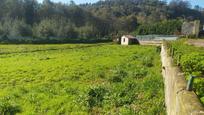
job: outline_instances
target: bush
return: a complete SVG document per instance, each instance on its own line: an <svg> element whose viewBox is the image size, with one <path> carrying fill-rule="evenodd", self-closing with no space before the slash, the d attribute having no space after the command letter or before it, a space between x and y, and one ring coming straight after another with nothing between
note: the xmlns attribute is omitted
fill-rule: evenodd
<svg viewBox="0 0 204 115"><path fill-rule="evenodd" d="M0 102L0 114L3 115L15 115L17 113L21 112L21 108L20 110L19 106L15 105L11 105L8 101L9 100L1 99Z"/></svg>
<svg viewBox="0 0 204 115"><path fill-rule="evenodd" d="M181 64L182 70L188 74L191 74L197 76L202 76L200 75L204 74L204 54L194 52L192 53L183 55L181 58L181 62L180 60Z"/></svg>
<svg viewBox="0 0 204 115"><path fill-rule="evenodd" d="M152 67L153 65L153 58L151 57L144 57L142 61L142 64L146 67Z"/></svg>
<svg viewBox="0 0 204 115"><path fill-rule="evenodd" d="M202 79L196 78L196 80L194 82L193 86L196 93L199 97L203 97L204 95L204 80Z"/></svg>
<svg viewBox="0 0 204 115"><path fill-rule="evenodd" d="M39 24L35 26L34 31L35 31L35 35L38 37L48 38L52 36L56 36L54 35L56 34L54 30L56 27L57 29L56 24L54 20L45 19L47 20L42 20Z"/></svg>
<svg viewBox="0 0 204 115"><path fill-rule="evenodd" d="M34 31L34 32L37 37L44 38L56 37L57 38L77 38L78 36L78 32L76 30L74 25L70 23L69 22L69 21L62 18L61 20L60 18L60 23L58 20L54 19L46 19L42 20L39 24L35 24Z"/></svg>
<svg viewBox="0 0 204 115"><path fill-rule="evenodd" d="M12 30L9 32L11 32L10 35L14 37L17 37L22 36L23 37L28 36L32 36L32 28L28 25L24 22L26 21L20 20L15 20L13 23Z"/></svg>
<svg viewBox="0 0 204 115"><path fill-rule="evenodd" d="M132 76L132 77L137 79L144 78L148 73L147 69L143 67L139 68L136 68L132 71L130 72L130 76Z"/></svg>
<svg viewBox="0 0 204 115"><path fill-rule="evenodd" d="M111 75L110 76L109 81L112 82L122 82L124 77L127 76L127 72L123 69L125 68L123 68L119 66L120 67L116 67L115 70L113 70Z"/></svg>
<svg viewBox="0 0 204 115"><path fill-rule="evenodd" d="M32 36L32 28L28 25L26 24L24 20L18 20L8 19L10 20L6 20L0 24L0 35L4 35L5 36L14 38L19 37Z"/></svg>
<svg viewBox="0 0 204 115"><path fill-rule="evenodd" d="M204 103L204 97L202 97L201 100L202 103Z"/></svg>
<svg viewBox="0 0 204 115"><path fill-rule="evenodd" d="M106 96L107 91L104 87L98 86L100 87L96 87L89 89L88 94L88 100L87 100L89 108L92 109L92 108L98 106L96 107L101 107L104 99L105 94Z"/></svg>
<svg viewBox="0 0 204 115"><path fill-rule="evenodd" d="M113 102L115 107L121 107L125 105L129 105L133 103L136 99L136 83L132 81L132 79L128 80L124 83L124 84L116 86L115 88L114 86L115 90L115 91L111 93L113 93L111 99Z"/></svg>

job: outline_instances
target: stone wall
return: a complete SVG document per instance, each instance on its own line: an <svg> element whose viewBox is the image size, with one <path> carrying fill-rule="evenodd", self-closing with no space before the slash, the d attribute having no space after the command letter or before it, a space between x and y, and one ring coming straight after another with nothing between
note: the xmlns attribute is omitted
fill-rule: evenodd
<svg viewBox="0 0 204 115"><path fill-rule="evenodd" d="M204 115L204 110L203 106L197 96L193 91L188 91L186 90L187 82L182 72L180 72L178 67L174 66L173 67L172 58L168 56L167 51L167 50L164 44L163 44L161 48L162 70L163 68L162 73L164 78L165 90L165 101L167 112L168 115Z"/></svg>
<svg viewBox="0 0 204 115"><path fill-rule="evenodd" d="M199 33L200 21L198 20L190 22L184 22L182 26L182 34L185 35L193 35L198 36Z"/></svg>

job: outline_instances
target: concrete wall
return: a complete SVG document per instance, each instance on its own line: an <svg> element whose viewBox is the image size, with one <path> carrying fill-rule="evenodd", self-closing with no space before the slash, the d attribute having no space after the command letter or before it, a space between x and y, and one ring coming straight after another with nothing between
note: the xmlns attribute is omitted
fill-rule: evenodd
<svg viewBox="0 0 204 115"><path fill-rule="evenodd" d="M183 73L180 72L178 67L173 66L172 59L172 58L168 56L167 51L167 50L164 44L163 44L161 48L162 52L161 50L162 67L163 67L162 73L164 78L165 88L165 101L167 112L168 115L204 115L204 109L197 96L194 92L191 92L186 90L187 82L184 77Z"/></svg>
<svg viewBox="0 0 204 115"><path fill-rule="evenodd" d="M199 32L200 22L199 20L194 20L196 21L188 22L184 22L182 26L182 34L185 35L194 35L198 36Z"/></svg>
<svg viewBox="0 0 204 115"><path fill-rule="evenodd" d="M200 21L194 21L194 26L195 24L194 29L194 33L196 36L197 37L198 37L200 29Z"/></svg>

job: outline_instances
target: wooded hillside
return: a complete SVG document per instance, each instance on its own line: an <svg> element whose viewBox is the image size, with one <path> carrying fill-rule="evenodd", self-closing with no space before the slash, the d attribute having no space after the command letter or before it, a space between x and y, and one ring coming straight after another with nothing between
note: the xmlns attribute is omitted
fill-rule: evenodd
<svg viewBox="0 0 204 115"><path fill-rule="evenodd" d="M56 3L52 2L49 0L44 0L42 4L39 3L35 0L0 0L0 35L1 41L5 42L14 41L28 41L32 42L34 40L50 40L52 39L61 41L65 41L68 39L101 39L105 37L109 38L114 35L134 32L138 34L174 34L180 32L181 25L183 20L191 20L198 19L202 21L204 18L204 11L198 5L194 8L186 1L178 0L174 0L167 4L166 2L158 0L110 0L100 1L96 3L92 4L86 4L76 5L72 0L70 4Z"/></svg>

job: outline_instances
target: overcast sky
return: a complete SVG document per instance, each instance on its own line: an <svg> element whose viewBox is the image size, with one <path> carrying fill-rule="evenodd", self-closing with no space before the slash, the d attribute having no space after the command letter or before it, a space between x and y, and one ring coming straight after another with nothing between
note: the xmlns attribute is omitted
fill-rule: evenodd
<svg viewBox="0 0 204 115"><path fill-rule="evenodd" d="M189 0L193 6L196 5L198 5L204 7L204 0ZM77 4L86 3L93 3L98 1L100 0L75 0L73 1ZM50 0L54 2L59 2L68 3L71 1L69 0ZM44 0L39 0L37 1L41 2ZM170 0L165 0L168 1L172 1Z"/></svg>

